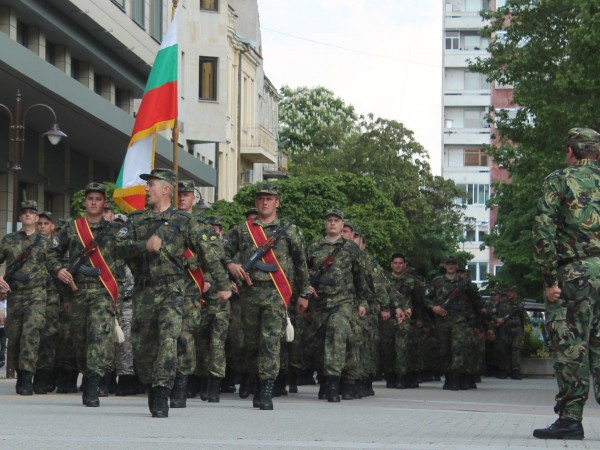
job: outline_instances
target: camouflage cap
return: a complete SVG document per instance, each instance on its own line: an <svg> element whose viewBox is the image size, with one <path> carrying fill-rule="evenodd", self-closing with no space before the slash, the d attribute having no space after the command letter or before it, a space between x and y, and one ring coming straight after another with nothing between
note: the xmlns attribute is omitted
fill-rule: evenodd
<svg viewBox="0 0 600 450"><path fill-rule="evenodd" d="M572 128L568 133L567 144L569 147L587 151L597 151L600 147L600 134L593 129L585 128Z"/></svg>
<svg viewBox="0 0 600 450"><path fill-rule="evenodd" d="M195 185L193 180L181 180L179 181L178 182L178 191L181 192L195 192Z"/></svg>
<svg viewBox="0 0 600 450"><path fill-rule="evenodd" d="M85 190L85 194L86 196L91 192L98 192L103 194L106 195L106 187L104 184L96 182L91 182L86 186Z"/></svg>
<svg viewBox="0 0 600 450"><path fill-rule="evenodd" d="M114 209L114 204L111 200L107 200L105 203L104 210L109 210L113 211Z"/></svg>
<svg viewBox="0 0 600 450"><path fill-rule="evenodd" d="M126 223L128 220L128 218L126 214L118 213L116 215L115 213L114 221L120 221L124 223Z"/></svg>
<svg viewBox="0 0 600 450"><path fill-rule="evenodd" d="M278 196L278 186L270 184L260 184L258 185L257 186L257 190L255 194L255 195L264 194Z"/></svg>
<svg viewBox="0 0 600 450"><path fill-rule="evenodd" d="M214 215L213 216L209 216L205 218L206 223L210 224L211 225L217 225L222 226L222 220L220 216Z"/></svg>
<svg viewBox="0 0 600 450"><path fill-rule="evenodd" d="M454 255L447 255L445 258L444 263L447 264L457 264L458 262L458 260L456 256Z"/></svg>
<svg viewBox="0 0 600 450"><path fill-rule="evenodd" d="M252 208L250 208L244 212L244 216L247 218L251 215L257 215L258 213L258 209L254 207Z"/></svg>
<svg viewBox="0 0 600 450"><path fill-rule="evenodd" d="M49 211L44 211L37 214L41 217L46 217L49 221L54 223L54 219L52 213Z"/></svg>
<svg viewBox="0 0 600 450"><path fill-rule="evenodd" d="M175 182L176 178L174 170L163 168L159 168L157 169L153 169L150 174L141 174L139 177L147 182L151 179L158 179L166 181L175 187Z"/></svg>
<svg viewBox="0 0 600 450"><path fill-rule="evenodd" d="M33 210L37 215L38 210L38 206L36 201L32 200L26 200L21 203L19 210L20 211L27 209Z"/></svg>
<svg viewBox="0 0 600 450"><path fill-rule="evenodd" d="M360 227L356 226L353 228L354 234L354 235L360 237L364 237L364 235L363 231Z"/></svg>
<svg viewBox="0 0 600 450"><path fill-rule="evenodd" d="M342 211L338 209L332 209L328 210L325 216L325 218L329 217L330 216L336 216L343 220L344 220L344 215Z"/></svg>
<svg viewBox="0 0 600 450"><path fill-rule="evenodd" d="M344 223L344 227L348 227L349 228L353 231L357 228L356 227L354 223L350 220L346 220L345 218Z"/></svg>

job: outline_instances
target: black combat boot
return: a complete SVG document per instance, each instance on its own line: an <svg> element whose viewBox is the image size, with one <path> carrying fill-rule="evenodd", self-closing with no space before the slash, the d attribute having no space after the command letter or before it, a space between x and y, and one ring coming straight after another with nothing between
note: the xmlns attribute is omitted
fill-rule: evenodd
<svg viewBox="0 0 600 450"><path fill-rule="evenodd" d="M235 378L236 374L234 370L229 367L226 368L225 377L221 381L220 391L224 393L236 393Z"/></svg>
<svg viewBox="0 0 600 450"><path fill-rule="evenodd" d="M550 439L573 440L582 440L584 437L584 432L581 421L578 421L573 419L559 418L553 424L546 428L534 429L533 436L540 439Z"/></svg>
<svg viewBox="0 0 600 450"><path fill-rule="evenodd" d="M187 398L195 398L197 395L199 391L200 382L200 378L196 375L193 374L188 376L187 391Z"/></svg>
<svg viewBox="0 0 600 450"><path fill-rule="evenodd" d="M99 394L99 386L101 382L101 378L95 374L88 374L86 378L85 388L82 395L82 403L87 407L100 407Z"/></svg>
<svg viewBox="0 0 600 450"><path fill-rule="evenodd" d="M186 408L187 392L187 383L188 377L177 372L174 382L170 397L170 408Z"/></svg>
<svg viewBox="0 0 600 450"><path fill-rule="evenodd" d="M321 377L320 379L318 395L318 399L320 400L324 400L328 398L328 385L326 380L325 377Z"/></svg>
<svg viewBox="0 0 600 450"><path fill-rule="evenodd" d="M170 390L165 387L158 386L151 388L153 392L152 397L153 408L152 409L152 418L167 418L169 409L169 396Z"/></svg>
<svg viewBox="0 0 600 450"><path fill-rule="evenodd" d="M100 397L108 397L109 393L109 387L111 375L110 371L104 374L104 375L100 380L98 395Z"/></svg>
<svg viewBox="0 0 600 450"><path fill-rule="evenodd" d="M418 372L409 372L407 375L407 388L412 389L420 388L419 387L418 376Z"/></svg>
<svg viewBox="0 0 600 450"><path fill-rule="evenodd" d="M289 393L298 393L298 373L293 371L289 373L289 389L288 387Z"/></svg>
<svg viewBox="0 0 600 450"><path fill-rule="evenodd" d="M368 378L364 380L364 387L366 396L374 396L375 394L372 384L373 382L373 377L368 377Z"/></svg>
<svg viewBox="0 0 600 450"><path fill-rule="evenodd" d="M460 390L459 376L458 373L452 372L447 372L445 375L445 382L443 386L444 391L445 390L449 390L456 391Z"/></svg>
<svg viewBox="0 0 600 450"><path fill-rule="evenodd" d="M22 391L21 392L22 378L22 373L19 369L16 370L17 376L15 388L16 393L20 395Z"/></svg>
<svg viewBox="0 0 600 450"><path fill-rule="evenodd" d="M386 388L396 388L396 374L392 372L386 372L384 377L386 381Z"/></svg>
<svg viewBox="0 0 600 450"><path fill-rule="evenodd" d="M396 389L407 389L407 375L403 373L399 373L401 374L397 374L396 379L396 386L395 384Z"/></svg>
<svg viewBox="0 0 600 450"><path fill-rule="evenodd" d="M277 377L274 384L273 395L273 397L279 397L283 395L284 396L288 395L288 393L286 389L287 383L287 375L284 373L280 372Z"/></svg>
<svg viewBox="0 0 600 450"><path fill-rule="evenodd" d="M340 386L340 376L329 376L327 379L327 398L328 402L340 402L339 388Z"/></svg>
<svg viewBox="0 0 600 450"><path fill-rule="evenodd" d="M261 383L257 380L255 383L254 393L253 398L253 407L255 408L259 408L260 406L260 399Z"/></svg>
<svg viewBox="0 0 600 450"><path fill-rule="evenodd" d="M269 379L265 380L260 380L260 402L259 406L260 410L273 410L273 404L272 399L274 384L274 379Z"/></svg>
<svg viewBox="0 0 600 450"><path fill-rule="evenodd" d="M150 413L153 413L154 409L154 392L152 388L149 388L147 391L148 401L148 405Z"/></svg>
<svg viewBox="0 0 600 450"><path fill-rule="evenodd" d="M118 375L118 381L115 394L117 396L121 396L136 395L136 390L134 386L135 380L135 375Z"/></svg>
<svg viewBox="0 0 600 450"><path fill-rule="evenodd" d="M352 380L344 379L341 386L342 396L341 398L344 400L352 400L355 398L362 398L360 391L357 387L357 380Z"/></svg>
<svg viewBox="0 0 600 450"><path fill-rule="evenodd" d="M33 373L28 371L21 371L21 385L19 394L24 396L28 396L33 395Z"/></svg>
<svg viewBox="0 0 600 450"><path fill-rule="evenodd" d="M522 378L520 371L513 371L511 374L510 378L514 380L521 380Z"/></svg>
<svg viewBox="0 0 600 450"><path fill-rule="evenodd" d="M34 378L33 385L33 391L37 394L47 394L48 390L48 382L50 375L50 370L41 369L36 371Z"/></svg>
<svg viewBox="0 0 600 450"><path fill-rule="evenodd" d="M470 375L466 373L460 373L459 376L459 384L460 390L469 390L470 388Z"/></svg>
<svg viewBox="0 0 600 450"><path fill-rule="evenodd" d="M254 384L255 380L253 376L252 376L247 373L242 373L240 377L240 386L238 394L240 398L244 399L248 397L250 393L254 391Z"/></svg>
<svg viewBox="0 0 600 450"><path fill-rule="evenodd" d="M199 388L199 395L201 400L203 401L207 401L208 397L208 378L206 377L200 377Z"/></svg>
<svg viewBox="0 0 600 450"><path fill-rule="evenodd" d="M207 383L207 401L210 403L219 403L220 399L220 393L222 382L221 378L212 376L209 376Z"/></svg>

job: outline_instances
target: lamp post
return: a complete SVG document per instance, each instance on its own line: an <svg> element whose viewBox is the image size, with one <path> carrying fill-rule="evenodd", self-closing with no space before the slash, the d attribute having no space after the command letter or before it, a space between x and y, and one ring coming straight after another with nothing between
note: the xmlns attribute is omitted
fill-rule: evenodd
<svg viewBox="0 0 600 450"><path fill-rule="evenodd" d="M25 137L25 123L28 112L37 107L46 108L52 113L54 120L49 130L43 135L47 136L52 145L57 145L66 134L59 130L56 114L52 108L48 105L41 103L34 104L28 107L23 111L21 90L17 90L14 114L9 107L0 103L0 109L4 110L8 113L9 121L9 140L10 144L9 153L9 171L12 172L13 182L13 198L12 203L13 221L9 224L7 219L7 233L17 230L17 226L19 218L19 174L21 170L21 158L23 157ZM7 377L14 378L14 369L7 354Z"/></svg>
<svg viewBox="0 0 600 450"><path fill-rule="evenodd" d="M19 174L21 170L21 160L23 156L25 137L25 126L27 114L33 109L37 107L45 108L51 112L54 120L49 130L44 134L52 145L57 145L66 134L61 131L58 125L56 113L50 106L42 103L33 104L23 111L21 90L17 90L14 115L6 105L0 103L0 108L8 112L10 133L9 169L13 175L13 203L12 207L13 215L13 221L9 228L7 225L7 232L16 231L18 220L19 207L18 203L19 199Z"/></svg>

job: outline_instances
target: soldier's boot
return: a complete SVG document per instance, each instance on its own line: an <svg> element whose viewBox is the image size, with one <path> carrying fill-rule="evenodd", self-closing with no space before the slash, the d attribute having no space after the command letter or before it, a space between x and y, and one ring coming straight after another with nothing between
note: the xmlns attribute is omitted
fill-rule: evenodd
<svg viewBox="0 0 600 450"><path fill-rule="evenodd" d="M153 399L152 418L167 418L169 409L169 389L161 386L151 388L153 392Z"/></svg>
<svg viewBox="0 0 600 450"><path fill-rule="evenodd" d="M328 402L340 402L340 392L339 394L340 386L340 376L329 376L327 379L327 398Z"/></svg>
<svg viewBox="0 0 600 450"><path fill-rule="evenodd" d="M82 377L81 383L78 388L79 392L83 392L85 388L85 386L87 382L87 377L84 373Z"/></svg>
<svg viewBox="0 0 600 450"><path fill-rule="evenodd" d="M368 377L365 381L365 387L366 395L369 396L374 396L375 394L372 383L373 383L373 377Z"/></svg>
<svg viewBox="0 0 600 450"><path fill-rule="evenodd" d="M533 436L540 439L550 439L573 440L582 440L584 437L584 432L581 421L578 421L573 419L559 418L553 424L546 428L538 429L534 429Z"/></svg>
<svg viewBox="0 0 600 450"><path fill-rule="evenodd" d="M273 393L273 397L285 396L289 394L288 393L286 389L287 381L287 375L284 373L280 372L275 380L274 384Z"/></svg>
<svg viewBox="0 0 600 450"><path fill-rule="evenodd" d="M273 410L273 404L272 400L274 384L274 379L269 379L265 380L260 380L260 399L259 410Z"/></svg>
<svg viewBox="0 0 600 450"><path fill-rule="evenodd" d="M289 381L288 379L289 384L289 388L288 389L289 393L298 393L298 373L293 371L289 373Z"/></svg>
<svg viewBox="0 0 600 450"><path fill-rule="evenodd" d="M304 371L299 374L298 379L298 384L301 385L315 385L317 384L314 378L314 372L312 371Z"/></svg>
<svg viewBox="0 0 600 450"><path fill-rule="evenodd" d="M106 372L103 377L100 378L100 381L98 395L100 397L108 397L109 393L109 386L110 382L111 374L110 372Z"/></svg>
<svg viewBox="0 0 600 450"><path fill-rule="evenodd" d="M221 381L220 391L224 393L236 393L235 378L235 371L229 367L226 367L225 377Z"/></svg>
<svg viewBox="0 0 600 450"><path fill-rule="evenodd" d="M406 389L407 387L407 375L403 373L399 373L401 374L397 374L396 379L396 386L395 384L396 389Z"/></svg>
<svg viewBox="0 0 600 450"><path fill-rule="evenodd" d="M460 390L460 385L459 381L458 374L454 372L447 372L445 375L445 382L443 386L444 391L445 390L449 390L456 391Z"/></svg>
<svg viewBox="0 0 600 450"><path fill-rule="evenodd" d="M511 379L516 380L521 380L522 378L522 377L519 370L515 370L517 371L513 371L510 377Z"/></svg>
<svg viewBox="0 0 600 450"><path fill-rule="evenodd" d="M188 376L187 393L187 398L194 398L197 396L199 389L200 382L200 378L196 375L193 374Z"/></svg>
<svg viewBox="0 0 600 450"><path fill-rule="evenodd" d="M99 394L99 387L101 382L101 378L97 375L91 374L86 377L86 381L85 388L82 395L82 403L87 407L100 407Z"/></svg>
<svg viewBox="0 0 600 450"><path fill-rule="evenodd" d="M342 382L341 391L343 400L347 400L360 399L362 398L362 389L360 385L360 380L353 380L344 379Z"/></svg>
<svg viewBox="0 0 600 450"><path fill-rule="evenodd" d="M150 413L153 413L154 407L154 392L152 388L147 389L148 405Z"/></svg>
<svg viewBox="0 0 600 450"><path fill-rule="evenodd" d="M20 395L27 396L33 395L33 373L28 371L23 371L23 369L20 373L21 377L20 392L18 392Z"/></svg>
<svg viewBox="0 0 600 450"><path fill-rule="evenodd" d="M56 392L59 393L65 393L66 375L67 373L65 369L58 368L56 374L56 379L57 385Z"/></svg>
<svg viewBox="0 0 600 450"><path fill-rule="evenodd" d="M48 390L48 381L51 373L49 370L41 369L36 371L34 378L33 385L33 389L36 394L47 394Z"/></svg>
<svg viewBox="0 0 600 450"><path fill-rule="evenodd" d="M115 393L116 396L122 396L135 395L135 389L133 385L135 381L135 375L119 375Z"/></svg>
<svg viewBox="0 0 600 450"><path fill-rule="evenodd" d="M469 390L470 388L470 375L466 373L460 373L459 376L459 384L460 390Z"/></svg>
<svg viewBox="0 0 600 450"><path fill-rule="evenodd" d="M260 397L261 387L261 383L257 380L255 383L254 393L253 398L253 407L255 408L259 408L260 406Z"/></svg>
<svg viewBox="0 0 600 450"><path fill-rule="evenodd" d="M321 377L320 380L318 395L318 400L323 400L328 398L328 384L325 378L326 377Z"/></svg>
<svg viewBox="0 0 600 450"><path fill-rule="evenodd" d="M117 383L117 376L116 371L112 370L110 373L108 378L109 380L107 387L108 385L108 393L113 395L116 393Z"/></svg>
<svg viewBox="0 0 600 450"><path fill-rule="evenodd" d="M421 371L419 375L419 380L422 382L430 382L434 381L434 378L432 372L428 371Z"/></svg>
<svg viewBox="0 0 600 450"><path fill-rule="evenodd" d="M208 397L208 378L206 377L200 377L199 386L199 391L198 389L200 399L203 401L207 401Z"/></svg>
<svg viewBox="0 0 600 450"><path fill-rule="evenodd" d="M469 374L468 376L467 374L469 385L469 389L477 389L476 376L477 378L477 376L473 374Z"/></svg>
<svg viewBox="0 0 600 450"><path fill-rule="evenodd" d="M77 370L68 371L66 390L66 393L77 393L78 391L77 383L79 375L79 371Z"/></svg>
<svg viewBox="0 0 600 450"><path fill-rule="evenodd" d="M186 408L187 392L187 384L188 378L187 376L176 372L176 376L174 380L173 388L170 394L170 408Z"/></svg>
<svg viewBox="0 0 600 450"><path fill-rule="evenodd" d="M220 403L220 392L222 384L222 381L220 377L209 376L207 384L207 399L208 403Z"/></svg>
<svg viewBox="0 0 600 450"><path fill-rule="evenodd" d="M419 388L418 373L413 371L414 372L409 372L409 388L414 389Z"/></svg>
<svg viewBox="0 0 600 450"><path fill-rule="evenodd" d="M386 388L396 388L396 374L392 372L386 372L384 377L386 382Z"/></svg>
<svg viewBox="0 0 600 450"><path fill-rule="evenodd" d="M501 379L507 379L507 376L506 372L499 370L498 371L496 377L496 378Z"/></svg>
<svg viewBox="0 0 600 450"><path fill-rule="evenodd" d="M254 389L254 377L247 373L242 373L240 376L240 380L239 397L243 399L247 398Z"/></svg>

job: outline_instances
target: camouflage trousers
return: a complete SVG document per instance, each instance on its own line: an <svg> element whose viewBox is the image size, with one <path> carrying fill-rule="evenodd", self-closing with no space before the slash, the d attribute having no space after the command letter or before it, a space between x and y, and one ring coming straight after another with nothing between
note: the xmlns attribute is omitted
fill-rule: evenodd
<svg viewBox="0 0 600 450"><path fill-rule="evenodd" d="M5 333L8 340L9 356L12 366L22 371L35 372L37 363L40 334L45 322L46 290L41 288L23 292L9 292L7 299L7 311L5 323Z"/></svg>
<svg viewBox="0 0 600 450"><path fill-rule="evenodd" d="M556 303L546 302L546 320L554 363L554 368L559 391L556 397L555 412L561 417L581 420L584 406L589 394L589 386L590 370L593 376L596 398L600 402L600 258L591 258L571 263L558 268L559 282L562 290L560 298Z"/></svg>
<svg viewBox="0 0 600 450"><path fill-rule="evenodd" d="M289 372L294 373L299 373L308 368L305 359L304 342L305 344L304 338L308 326L301 315L297 313L295 305L290 305L288 312L291 321L294 327L294 340L287 344L289 354L288 363Z"/></svg>
<svg viewBox="0 0 600 450"><path fill-rule="evenodd" d="M345 378L350 379L358 379L360 375L357 361L358 357L357 352L359 347L360 335L355 304L349 302L330 307L317 307L311 308L311 322L306 333L305 348L308 354L307 358L311 361L310 366L325 376L342 376L342 371Z"/></svg>
<svg viewBox="0 0 600 450"><path fill-rule="evenodd" d="M113 300L104 287L85 289L80 287L75 293L71 306L71 315L70 328L78 368L85 375L96 375L101 377L107 372L112 370L114 359L115 345L113 341L115 314Z"/></svg>
<svg viewBox="0 0 600 450"><path fill-rule="evenodd" d="M520 356L522 340L522 333L520 328L516 328L505 325L497 330L496 335L496 339L494 343L494 359L499 371L509 374L513 372L520 372L521 368L521 361Z"/></svg>
<svg viewBox="0 0 600 450"><path fill-rule="evenodd" d="M380 370L385 374L394 373L395 369L396 351L395 353L394 339L397 325L394 318L390 318L388 321L379 320L379 338Z"/></svg>
<svg viewBox="0 0 600 450"><path fill-rule="evenodd" d="M134 375L133 356L133 352L131 338L131 325L133 313L133 304L131 298L127 297L120 302L119 324L123 332L125 340L117 346L117 351L115 359L115 368L118 376L129 375Z"/></svg>
<svg viewBox="0 0 600 450"><path fill-rule="evenodd" d="M77 370L77 366L71 332L71 314L70 309L71 301L67 302L61 301L59 316L59 323L57 336L56 357L56 368L72 371ZM67 311L65 305L69 305Z"/></svg>
<svg viewBox="0 0 600 450"><path fill-rule="evenodd" d="M245 370L244 363L244 356L243 343L244 345L243 332L241 322L241 302L239 296L235 295L230 298L229 326L225 344L226 360L226 366L240 373Z"/></svg>
<svg viewBox="0 0 600 450"><path fill-rule="evenodd" d="M446 317L436 316L436 331L440 346L443 369L445 371L467 373L469 366L469 362L470 353L474 351L474 337L471 327L462 313L454 311L450 311Z"/></svg>
<svg viewBox="0 0 600 450"><path fill-rule="evenodd" d="M367 314L363 318L358 317L359 331L358 367L359 373L359 378L362 379L375 376L379 365L379 353L377 350L379 347L379 326L378 311L380 310L373 305L369 305Z"/></svg>
<svg viewBox="0 0 600 450"><path fill-rule="evenodd" d="M40 344L38 350L38 357L36 369L53 370L55 367L56 345L57 345L59 321L60 297L56 289L47 289L47 296L45 318L45 324L40 333Z"/></svg>
<svg viewBox="0 0 600 450"><path fill-rule="evenodd" d="M136 285L133 296L132 340L135 370L141 382L156 387L164 387L168 389L172 389L176 373L177 359L177 339L180 334L182 326L182 314L184 294L184 283L183 279L165 285L153 287L147 286L143 288Z"/></svg>
<svg viewBox="0 0 600 450"><path fill-rule="evenodd" d="M183 303L183 311L181 332L177 340L177 373L184 375L190 375L194 372L197 362L195 343L194 335L198 332L201 320L200 302L201 298L200 293L195 283L193 286L187 288Z"/></svg>
<svg viewBox="0 0 600 450"><path fill-rule="evenodd" d="M246 372L250 374L258 374L261 380L273 379L277 377L280 367L281 338L285 335L285 306L280 296L271 281L254 281L253 285L242 288L241 296L242 314L242 323L244 339L245 359Z"/></svg>
<svg viewBox="0 0 600 450"><path fill-rule="evenodd" d="M210 376L221 378L225 378L226 363L225 348L225 344L229 328L230 304L229 300L225 301L218 301L216 298L212 299L206 299L207 304L205 309L203 309L199 328L194 336L197 362L194 374L202 378Z"/></svg>

